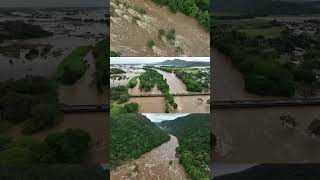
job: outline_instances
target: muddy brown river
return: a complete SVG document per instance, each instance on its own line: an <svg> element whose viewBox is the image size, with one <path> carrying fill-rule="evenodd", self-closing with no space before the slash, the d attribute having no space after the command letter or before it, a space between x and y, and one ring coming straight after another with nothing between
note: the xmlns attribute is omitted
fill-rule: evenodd
<svg viewBox="0 0 320 180"><path fill-rule="evenodd" d="M280 97L275 97L261 96L248 93L245 89L245 84L243 75L239 72L237 68L233 65L231 60L226 56L218 52L216 49L211 50L212 66L212 81L213 87L213 100L218 101L246 100L250 99L254 100L271 99L276 99Z"/></svg>
<svg viewBox="0 0 320 180"><path fill-rule="evenodd" d="M111 13L111 37L111 50L119 52L124 56L131 57L129 56L144 57L148 56L150 57L154 56L171 57L181 56L206 57L210 55L209 34L203 27L201 27L195 18L189 17L180 13L174 13L164 6L160 6L149 0L120 0L118 5L117 0L111 0L110 5ZM159 29L163 29L168 32L171 29L175 29L176 35L176 40L172 45L165 37L159 38L158 33ZM136 7L145 9L146 14L142 15L135 10ZM155 44L152 49L147 46L147 41L153 40ZM182 49L181 51L177 51L178 47Z"/></svg>
<svg viewBox="0 0 320 180"><path fill-rule="evenodd" d="M95 60L91 52L86 55L84 59L88 62L89 66L84 76L74 84L72 85L66 85L60 84L59 91L59 98L61 103L72 105L101 104L103 104L107 102L107 98L106 93L99 93L97 88L94 82L95 77L94 77L96 69L95 64Z"/></svg>
<svg viewBox="0 0 320 180"><path fill-rule="evenodd" d="M213 110L212 117L213 132L217 137L217 144L213 156L214 162L221 163L320 163L320 157L317 155L320 150L320 138L312 137L307 134L306 130L313 119L320 117L320 106L309 106L307 107L299 106L297 107L258 108L245 108L239 109L235 108L229 109L219 109ZM283 115L289 115L293 117L298 124L296 128L289 128L281 124L280 117Z"/></svg>
<svg viewBox="0 0 320 180"><path fill-rule="evenodd" d="M149 152L142 155L139 159L131 161L124 165L115 168L111 170L111 180L190 180L183 167L179 164L179 160L176 156L176 148L179 146L177 138L174 136L170 135L170 140Z"/></svg>

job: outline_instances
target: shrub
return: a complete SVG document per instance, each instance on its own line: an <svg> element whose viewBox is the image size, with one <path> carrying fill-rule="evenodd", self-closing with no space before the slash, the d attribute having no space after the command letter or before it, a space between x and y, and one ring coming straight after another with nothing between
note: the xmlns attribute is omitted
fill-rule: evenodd
<svg viewBox="0 0 320 180"><path fill-rule="evenodd" d="M155 42L153 40L149 40L147 43L147 48L148 46L151 50L153 47L154 45L155 47Z"/></svg>
<svg viewBox="0 0 320 180"><path fill-rule="evenodd" d="M166 34L166 36L167 40L172 41L174 41L176 38L176 34L175 29L173 29L169 30Z"/></svg>
<svg viewBox="0 0 320 180"><path fill-rule="evenodd" d="M288 125L292 127L296 127L297 126L297 122L296 122L295 118L291 117L293 116L287 115L282 115L284 116L280 116L280 119L283 125Z"/></svg>
<svg viewBox="0 0 320 180"><path fill-rule="evenodd" d="M163 35L164 37L166 33L164 29L159 29L158 32L159 38L163 37Z"/></svg>
<svg viewBox="0 0 320 180"><path fill-rule="evenodd" d="M308 127L308 132L311 134L318 136L320 135L320 120L318 119L314 119L310 124Z"/></svg>

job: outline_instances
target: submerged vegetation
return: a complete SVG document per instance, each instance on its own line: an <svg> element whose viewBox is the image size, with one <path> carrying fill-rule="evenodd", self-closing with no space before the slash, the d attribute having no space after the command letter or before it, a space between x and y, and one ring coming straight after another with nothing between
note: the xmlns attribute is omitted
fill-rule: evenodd
<svg viewBox="0 0 320 180"><path fill-rule="evenodd" d="M111 154L110 159L111 165L115 166L120 165L125 162L131 160L138 158L145 153L150 151L154 148L169 140L170 138L169 136L148 119L144 116L140 114L111 114Z"/></svg>
<svg viewBox="0 0 320 180"><path fill-rule="evenodd" d="M42 77L29 76L25 78L18 80L11 80L0 83L0 101L1 103L0 108L1 114L0 123L1 125L10 124L14 124L23 122L24 124L22 132L26 134L30 134L44 129L49 128L55 125L61 121L61 112L59 108L56 82Z"/></svg>
<svg viewBox="0 0 320 180"><path fill-rule="evenodd" d="M138 83L138 80L136 80L140 77L138 76L134 76L136 77L131 78L128 83L128 87L130 88L134 88Z"/></svg>
<svg viewBox="0 0 320 180"><path fill-rule="evenodd" d="M72 51L73 52L66 57L65 57L61 64L58 67L57 74L56 72L56 77L57 79L62 81L62 83L67 84L72 84L74 83L82 77L85 73L87 69L87 64L84 60L84 58L91 49L92 48L87 46L83 46L77 48Z"/></svg>
<svg viewBox="0 0 320 180"><path fill-rule="evenodd" d="M166 112L168 113L170 108L177 109L177 105L175 102L173 95L169 93L169 86L167 83L166 79L163 78L163 75L162 75L155 70L147 67L145 68L146 72L145 72L139 76L140 83L140 87L139 88L144 90L148 92L149 91L151 91L156 85L158 88L163 94L165 98L166 102Z"/></svg>
<svg viewBox="0 0 320 180"><path fill-rule="evenodd" d="M111 90L111 112L114 113L137 113L139 110L139 105L136 103L127 103L129 100L130 95L129 95L127 86L119 86L115 87L112 87Z"/></svg>
<svg viewBox="0 0 320 180"><path fill-rule="evenodd" d="M179 142L179 147L176 149L178 154L180 163L183 165L187 173L191 176L193 180L209 180L209 169L208 165L209 163L210 139L209 122L210 116L207 114L193 114L178 118L177 119L168 121L164 121L159 124L164 130L173 135L177 137Z"/></svg>
<svg viewBox="0 0 320 180"><path fill-rule="evenodd" d="M43 30L40 25L36 25L25 23L24 21L18 20L16 21L8 21L0 22L0 43L4 41L5 40L27 39L35 38L39 38L51 36L53 35L53 33Z"/></svg>

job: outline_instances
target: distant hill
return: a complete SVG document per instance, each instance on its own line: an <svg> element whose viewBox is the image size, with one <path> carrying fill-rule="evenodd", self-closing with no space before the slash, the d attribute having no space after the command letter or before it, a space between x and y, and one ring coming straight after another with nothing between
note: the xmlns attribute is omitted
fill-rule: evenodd
<svg viewBox="0 0 320 180"><path fill-rule="evenodd" d="M320 164L268 164L266 165L260 165L253 167L241 172L227 175L220 176L215 178L215 180L318 180L320 176Z"/></svg>
<svg viewBox="0 0 320 180"><path fill-rule="evenodd" d="M111 113L111 155L110 157L111 165L119 165L129 160L136 159L145 153L150 151L154 148L169 140L170 139L169 135L164 132L147 118L141 114L123 114Z"/></svg>
<svg viewBox="0 0 320 180"><path fill-rule="evenodd" d="M167 60L160 63L156 63L155 65L159 65L172 66L209 66L210 64L210 62L206 62L192 61L188 61L177 59L173 59L175 60Z"/></svg>
<svg viewBox="0 0 320 180"><path fill-rule="evenodd" d="M211 4L210 3L211 12L217 12L248 13L260 15L283 14L315 14L320 12L320 1L291 1L277 0L279 1L269 0L213 0Z"/></svg>

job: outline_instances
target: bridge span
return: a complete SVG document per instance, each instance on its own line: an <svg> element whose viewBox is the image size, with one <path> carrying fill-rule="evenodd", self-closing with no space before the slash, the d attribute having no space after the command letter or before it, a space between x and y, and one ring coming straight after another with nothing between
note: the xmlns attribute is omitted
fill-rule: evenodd
<svg viewBox="0 0 320 180"><path fill-rule="evenodd" d="M101 104L83 105L68 105L62 104L61 103L60 108L64 113L69 113L86 112L109 112L109 105L107 104Z"/></svg>
<svg viewBox="0 0 320 180"><path fill-rule="evenodd" d="M320 106L320 98L309 98L305 99L289 99L269 100L245 100L225 101L211 101L211 109L228 108L246 108L265 107L269 107L298 106Z"/></svg>
<svg viewBox="0 0 320 180"><path fill-rule="evenodd" d="M190 92L188 93L172 93L173 96L197 96L210 95L210 93L196 93ZM136 94L134 95L130 94L130 97L162 97L165 95L161 94Z"/></svg>

